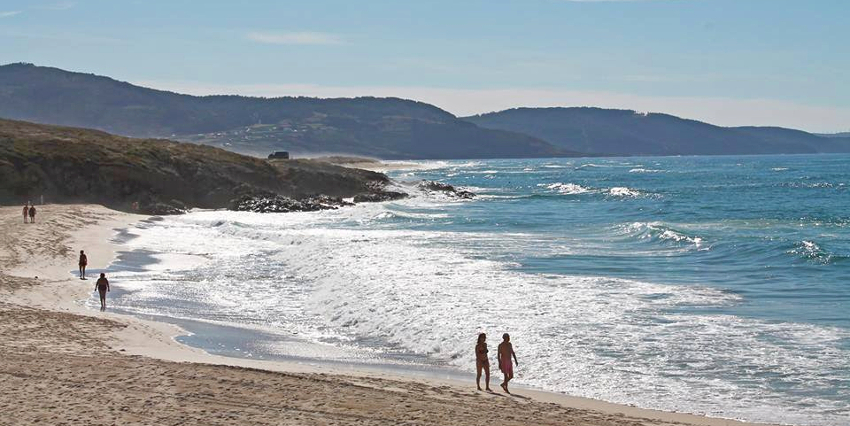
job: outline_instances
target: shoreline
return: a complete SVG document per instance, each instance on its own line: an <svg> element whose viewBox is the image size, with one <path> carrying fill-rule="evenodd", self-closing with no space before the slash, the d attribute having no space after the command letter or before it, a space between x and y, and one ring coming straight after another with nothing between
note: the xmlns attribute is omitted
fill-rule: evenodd
<svg viewBox="0 0 850 426"><path fill-rule="evenodd" d="M3 301L12 305L11 312L26 306L48 313L64 313L115 323L117 328L104 336L84 336L93 339L101 338L111 354L119 354L119 358L134 359L139 356L182 366L224 366L250 370L257 374L278 373L318 376L341 383L362 380L369 380L368 387L380 390L402 387L427 387L429 392L441 390L465 401L522 404L554 404L551 410L582 410L569 420L574 424L624 425L629 424L662 425L672 423L707 426L731 425L740 426L759 424L720 418L711 418L698 415L645 409L527 388L516 384L516 398L507 398L502 394L479 393L474 391L474 377L468 381L451 378L414 376L380 368L371 369L360 366L331 365L321 361L269 361L210 354L198 348L178 342L177 338L187 331L167 322L143 319L137 316L110 312L102 313L85 307L80 301L92 296L93 280L83 281L75 280L72 275L77 249L44 253L41 245L30 249L29 244L38 243L40 238L58 238L60 243L67 242L67 247L84 247L89 256L92 275L113 265L121 245L115 238L121 230L149 217L117 212L98 206L85 205L59 206L54 205L41 208L40 213L48 225L63 227L64 233L56 230L44 237L43 228L31 226L14 235L6 228L7 238L6 247L23 248L32 255L27 265L15 264L16 253L3 253L3 257L12 259L12 268L1 271L5 282L25 282L16 288L13 284L10 290L0 285L0 292L9 294ZM19 220L17 208L0 208L3 215ZM332 390L324 398L331 399L347 398ZM506 418L491 420L497 424L516 424ZM378 404L373 410L395 409L387 405ZM453 418L427 424L452 424ZM493 380L497 384L499 374L495 370ZM413 401L418 396L412 395L406 399ZM38 280L27 278L39 275ZM528 417L531 422L542 422Z"/></svg>

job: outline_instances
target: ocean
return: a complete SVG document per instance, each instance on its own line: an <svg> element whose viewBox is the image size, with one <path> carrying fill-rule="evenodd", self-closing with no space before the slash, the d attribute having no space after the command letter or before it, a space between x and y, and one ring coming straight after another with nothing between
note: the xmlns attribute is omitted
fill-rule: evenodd
<svg viewBox="0 0 850 426"><path fill-rule="evenodd" d="M202 211L145 221L119 236L126 250L112 268L112 307L122 312L182 323L191 334L181 339L214 353L265 359L304 359L345 364L388 365L404 369L450 371L467 378L474 370L474 345L478 332L487 332L492 356L503 332L510 332L519 361L516 383L555 392L644 407L755 421L827 426L850 425L850 156L846 155L551 159L418 162L417 167L389 173L401 186L424 179L451 183L479 194L470 201L419 191L410 199L319 212L278 214ZM494 386L502 379L494 365Z"/></svg>

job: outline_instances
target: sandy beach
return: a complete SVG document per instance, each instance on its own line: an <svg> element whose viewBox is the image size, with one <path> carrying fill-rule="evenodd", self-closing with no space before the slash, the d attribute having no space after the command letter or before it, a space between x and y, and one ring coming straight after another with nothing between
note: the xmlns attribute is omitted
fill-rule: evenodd
<svg viewBox="0 0 850 426"><path fill-rule="evenodd" d="M108 268L120 247L110 241L117 231L145 218L91 205L40 205L36 224L23 224L19 207L0 207L0 410L0 425L349 425L633 425L656 426L677 424L711 426L747 424L735 421L648 410L515 387L513 396L475 391L475 383L401 376L392 372L341 370L333 367L219 357L182 345L173 339L182 331L173 326L85 308L79 301L93 297L94 279L83 281L74 278L78 251L84 249L88 255L90 271ZM501 375L494 375L494 389Z"/></svg>

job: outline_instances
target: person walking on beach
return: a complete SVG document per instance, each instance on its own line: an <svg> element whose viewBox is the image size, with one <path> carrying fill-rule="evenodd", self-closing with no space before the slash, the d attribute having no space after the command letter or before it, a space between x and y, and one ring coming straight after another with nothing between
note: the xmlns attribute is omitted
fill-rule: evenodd
<svg viewBox="0 0 850 426"><path fill-rule="evenodd" d="M104 273L101 273L99 278L96 283L95 287L99 294L101 306L101 311L105 311L106 307L106 294L110 289L109 282L106 277Z"/></svg>
<svg viewBox="0 0 850 426"><path fill-rule="evenodd" d="M87 257L83 250L80 250L79 262L78 262L80 277L81 280L86 280L85 275L87 263Z"/></svg>
<svg viewBox="0 0 850 426"><path fill-rule="evenodd" d="M35 221L36 209L34 205L31 205L29 208L28 212L30 220L30 223L35 223Z"/></svg>
<svg viewBox="0 0 850 426"><path fill-rule="evenodd" d="M476 384L479 391L481 391L480 382L482 370L485 372L486 390L492 392L489 386L490 380L490 365L488 357L488 350L486 342L486 334L481 332L478 336L478 340L475 348L476 358L476 367L477 371Z"/></svg>
<svg viewBox="0 0 850 426"><path fill-rule="evenodd" d="M511 358L512 357L518 367L518 362L510 341L510 337L508 333L504 333L503 336L503 342L499 344L497 355L499 367L504 375L504 382L500 385L509 395L508 384L513 377L513 364Z"/></svg>
<svg viewBox="0 0 850 426"><path fill-rule="evenodd" d="M29 202L27 202L23 208L23 219L24 223L27 223L28 221L27 219L29 211Z"/></svg>

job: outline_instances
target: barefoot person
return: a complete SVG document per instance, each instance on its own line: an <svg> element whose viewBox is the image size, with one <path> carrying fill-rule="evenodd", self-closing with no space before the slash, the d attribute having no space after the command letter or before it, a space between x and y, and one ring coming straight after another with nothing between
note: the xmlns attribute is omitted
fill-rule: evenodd
<svg viewBox="0 0 850 426"><path fill-rule="evenodd" d="M29 207L29 201L23 208L23 219L24 223L26 223L28 222L27 217L28 219Z"/></svg>
<svg viewBox="0 0 850 426"><path fill-rule="evenodd" d="M512 357L518 367L518 361L516 358L514 351L510 342L510 337L508 333L504 333L503 336L503 342L499 344L497 354L499 366L504 375L504 382L500 385L505 391L506 393L510 393L508 389L508 383L513 377L513 368Z"/></svg>
<svg viewBox="0 0 850 426"><path fill-rule="evenodd" d="M479 391L481 390L480 383L482 369L485 373L486 391L492 391L489 387L490 379L490 366L488 356L488 350L486 342L486 333L479 333L477 344L475 348L476 358L476 365L477 371L476 384Z"/></svg>
<svg viewBox="0 0 850 426"><path fill-rule="evenodd" d="M106 308L106 294L110 289L109 282L106 278L104 273L101 273L99 278L96 283L95 287L99 294L101 306L101 311L104 311Z"/></svg>
<svg viewBox="0 0 850 426"><path fill-rule="evenodd" d="M87 263L87 257L83 250L80 251L79 262L78 261L80 277L81 280L85 280L85 274Z"/></svg>
<svg viewBox="0 0 850 426"><path fill-rule="evenodd" d="M29 208L28 213L30 221L30 223L35 223L35 221L36 209L34 205L31 205Z"/></svg>

